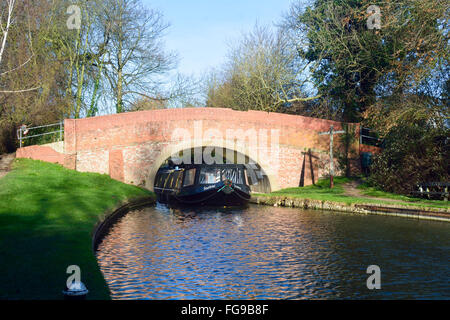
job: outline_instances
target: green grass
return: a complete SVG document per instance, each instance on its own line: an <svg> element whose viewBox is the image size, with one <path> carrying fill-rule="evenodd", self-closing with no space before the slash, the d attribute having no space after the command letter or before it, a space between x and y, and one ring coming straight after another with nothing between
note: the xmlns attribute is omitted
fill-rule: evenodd
<svg viewBox="0 0 450 320"><path fill-rule="evenodd" d="M401 203L384 199L372 199L345 195L343 185L352 181L354 179L343 177L334 177L334 188L330 190L329 179L320 179L316 185L309 186L283 189L269 194L256 194L254 195L267 196L278 196L316 200L337 202L344 203L348 205L353 204L358 204L362 203L369 204L400 205L419 207L438 208L449 208L448 202L444 201L427 200L423 199L406 197L407 196L398 195L381 191L364 184L360 185L359 188L362 194L367 196L397 200L401 200Z"/></svg>
<svg viewBox="0 0 450 320"><path fill-rule="evenodd" d="M146 196L153 196L152 192L116 181L105 175L78 172L66 169L58 165L25 159L17 159L13 165L13 170L0 180L0 299L60 299L67 279L66 268L70 265L78 265L81 269L81 280L89 290L88 299L109 299L109 291L92 250L92 237L94 228L100 216L126 200Z"/></svg>

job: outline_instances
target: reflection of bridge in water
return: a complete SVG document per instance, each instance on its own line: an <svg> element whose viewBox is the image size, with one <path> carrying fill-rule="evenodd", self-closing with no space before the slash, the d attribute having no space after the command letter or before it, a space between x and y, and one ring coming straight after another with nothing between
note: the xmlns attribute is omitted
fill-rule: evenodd
<svg viewBox="0 0 450 320"><path fill-rule="evenodd" d="M272 191L288 187L313 184L319 177L328 174L329 144L329 137L319 136L319 132L328 130L332 124L337 131L343 129L343 124L339 122L300 116L256 111L236 111L229 109L207 108L187 108L185 109L170 109L134 112L80 119L66 119L64 123L64 141L62 150L57 151L47 146L32 146L19 149L16 157L25 157L60 163L69 168L84 172L95 172L109 175L113 178L128 183L144 186L152 191L156 173L163 163L172 156L188 155L188 150L199 148L204 158L213 159L217 150L228 151L232 158L244 160L246 164L254 169L255 175L253 191ZM359 124L349 126L356 136L350 149L353 153L354 168L358 170L359 156ZM339 139L335 139L335 153L342 153L344 148ZM339 166L336 157L335 167Z"/></svg>

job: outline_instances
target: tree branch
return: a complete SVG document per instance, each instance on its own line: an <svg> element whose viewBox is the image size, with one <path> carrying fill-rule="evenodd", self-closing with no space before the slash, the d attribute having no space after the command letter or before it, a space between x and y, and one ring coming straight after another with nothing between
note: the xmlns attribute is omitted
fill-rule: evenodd
<svg viewBox="0 0 450 320"><path fill-rule="evenodd" d="M14 90L0 91L0 93L21 93L28 92L40 89L42 87L40 86L38 87L31 88L27 89L19 90Z"/></svg>

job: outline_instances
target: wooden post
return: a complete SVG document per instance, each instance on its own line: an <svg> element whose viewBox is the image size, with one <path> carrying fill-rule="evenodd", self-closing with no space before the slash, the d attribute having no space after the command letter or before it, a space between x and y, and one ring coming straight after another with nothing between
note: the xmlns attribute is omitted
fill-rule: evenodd
<svg viewBox="0 0 450 320"><path fill-rule="evenodd" d="M346 133L344 132L346 131L334 131L334 126L330 126L330 131L324 132L320 132L319 135L330 135L330 188L333 188L334 186L334 163L333 152L334 134Z"/></svg>
<svg viewBox="0 0 450 320"><path fill-rule="evenodd" d="M19 148L22 148L22 127L20 127L19 132Z"/></svg>
<svg viewBox="0 0 450 320"><path fill-rule="evenodd" d="M334 177L334 167L333 150L333 146L334 128L332 125L330 128L330 188L333 188L334 186L333 175Z"/></svg>

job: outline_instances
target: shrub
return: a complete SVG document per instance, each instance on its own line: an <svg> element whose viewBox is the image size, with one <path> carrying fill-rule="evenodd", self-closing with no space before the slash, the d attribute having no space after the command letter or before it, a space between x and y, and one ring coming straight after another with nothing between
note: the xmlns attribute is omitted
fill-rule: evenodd
<svg viewBox="0 0 450 320"><path fill-rule="evenodd" d="M386 191L403 194L407 194L416 189L416 185L421 182L438 182L449 181L450 171L449 160L450 156L449 151L449 136L450 130L447 128L437 128L431 124L415 123L416 124L399 125L392 128L385 138L385 150L379 155L375 157L371 168L371 172L370 182L375 185Z"/></svg>

